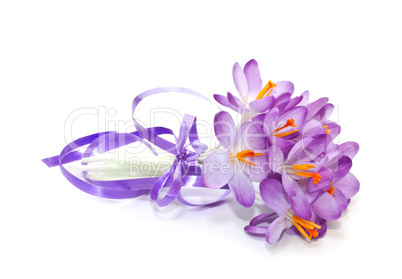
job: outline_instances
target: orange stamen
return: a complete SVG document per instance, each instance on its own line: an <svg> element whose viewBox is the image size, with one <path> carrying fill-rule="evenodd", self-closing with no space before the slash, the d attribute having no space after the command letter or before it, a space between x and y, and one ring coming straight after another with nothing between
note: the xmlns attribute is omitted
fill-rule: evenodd
<svg viewBox="0 0 402 279"><path fill-rule="evenodd" d="M316 228L320 229L321 227L313 222L309 220L302 219L302 218L295 215L292 216L292 220L293 220L301 225L306 228L312 229Z"/></svg>
<svg viewBox="0 0 402 279"><path fill-rule="evenodd" d="M302 235L309 239L310 239L312 238L308 235L307 234L303 228L298 224L296 222L292 221L293 224L298 230Z"/></svg>
<svg viewBox="0 0 402 279"><path fill-rule="evenodd" d="M253 166L256 164L242 158L237 157L238 160L246 163Z"/></svg>
<svg viewBox="0 0 402 279"><path fill-rule="evenodd" d="M295 174L296 175L298 175L304 177L312 177L313 179L314 184L318 184L320 182L321 176L317 173L319 172L312 173L300 171L296 171Z"/></svg>
<svg viewBox="0 0 402 279"><path fill-rule="evenodd" d="M305 220L297 216L293 215L291 220L293 225L297 228L302 235L309 239L318 237L318 233L317 229L319 229L322 227L309 220ZM308 235L306 232L306 231L309 233Z"/></svg>
<svg viewBox="0 0 402 279"><path fill-rule="evenodd" d="M325 129L326 130L326 134L328 134L332 131L327 129L328 127L328 125L323 125L323 126Z"/></svg>
<svg viewBox="0 0 402 279"><path fill-rule="evenodd" d="M259 93L256 99L257 100L270 95L274 87L278 86L270 80ZM268 93L266 96L267 91Z"/></svg>
<svg viewBox="0 0 402 279"><path fill-rule="evenodd" d="M230 155L230 158L234 159L238 159L238 160L246 163L250 165L254 166L255 164L243 158L245 158L259 156L265 155L263 154L265 153L256 153L251 149L249 150L244 150L239 152L234 156L235 155Z"/></svg>
<svg viewBox="0 0 402 279"><path fill-rule="evenodd" d="M309 233L309 237L311 238L309 238L310 240L313 236L313 238L317 238L318 236L319 235L317 230L316 229L312 230L306 228L306 229Z"/></svg>
<svg viewBox="0 0 402 279"><path fill-rule="evenodd" d="M293 118L290 119L288 119L286 123L286 124L281 127L274 130L273 133L273 134L283 129L291 126L292 127L296 127L298 126L293 123L295 122Z"/></svg>
<svg viewBox="0 0 402 279"><path fill-rule="evenodd" d="M298 132L298 130L292 130L294 131L286 132L283 133L272 135L278 137L283 137L287 136L296 132Z"/></svg>
<svg viewBox="0 0 402 279"><path fill-rule="evenodd" d="M310 168L315 168L316 166L312 164L304 164L300 165L293 165L293 170L309 171Z"/></svg>
<svg viewBox="0 0 402 279"><path fill-rule="evenodd" d="M272 134L274 135L272 136L283 137L287 136L296 132L298 132L298 130L294 130L289 132L279 133L281 134L274 134L288 127L296 127L298 126L293 123L295 122L293 118L287 120L286 124L281 127L274 130Z"/></svg>
<svg viewBox="0 0 402 279"><path fill-rule="evenodd" d="M335 188L332 184L329 186L329 190L325 191L328 193L332 195L333 196L335 189Z"/></svg>

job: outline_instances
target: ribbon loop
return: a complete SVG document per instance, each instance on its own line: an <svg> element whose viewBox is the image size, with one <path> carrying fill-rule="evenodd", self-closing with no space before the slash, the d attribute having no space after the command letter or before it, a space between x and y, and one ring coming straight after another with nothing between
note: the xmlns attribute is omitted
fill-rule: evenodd
<svg viewBox="0 0 402 279"><path fill-rule="evenodd" d="M41 160L49 167L59 166L63 175L76 187L89 194L105 198L120 199L137 197L149 193L151 198L160 206L166 206L176 199L188 206L206 206L218 203L229 194L230 190L226 187L226 191L217 201L206 204L194 204L186 201L180 193L181 187L206 187L201 180L201 169L197 159L199 155L207 150L207 146L201 143L198 136L196 124L196 117L186 114L182 121L178 138L169 128L159 127L143 128L134 117L135 109L142 100L151 95L174 92L186 94L202 98L210 102L206 97L194 91L178 87L163 87L146 91L138 95L133 101L132 107L133 121L137 131L130 133L119 133L112 131L93 134L73 141L66 146L58 156L49 157ZM139 142L143 144L158 157L157 153L151 144L160 148L176 156L172 165L161 177L152 177L105 181L90 179L87 172L83 172L85 180L79 178L67 170L63 165L69 163L93 156L95 151L104 153L135 142ZM160 137L162 135L173 135L177 141L173 143ZM158 199L159 194L163 188L170 188L164 198ZM87 146L84 152L80 150L83 146ZM187 149L188 145L192 147L193 151ZM189 143L186 145L187 139Z"/></svg>

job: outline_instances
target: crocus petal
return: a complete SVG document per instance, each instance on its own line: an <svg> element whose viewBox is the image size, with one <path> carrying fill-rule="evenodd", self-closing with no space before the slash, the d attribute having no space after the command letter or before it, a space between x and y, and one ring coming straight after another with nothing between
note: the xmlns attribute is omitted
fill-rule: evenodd
<svg viewBox="0 0 402 279"><path fill-rule="evenodd" d="M240 150L247 150L251 149L257 152L259 150L266 150L266 136L263 131L262 126L259 122L253 121L248 121L243 123L238 131L236 135L237 139L236 141L238 146Z"/></svg>
<svg viewBox="0 0 402 279"><path fill-rule="evenodd" d="M278 126L282 126L286 124L287 120L292 119L294 120L294 124L297 127L293 128L289 127L291 130L300 128L301 127L305 120L306 116L308 112L306 107L297 107L284 112L278 119ZM284 128L286 129L281 130L281 132L286 132L288 128Z"/></svg>
<svg viewBox="0 0 402 279"><path fill-rule="evenodd" d="M286 172L287 171L283 171L282 174L282 182L284 190L286 191L289 196L294 196L296 195L296 191L299 187L300 188L296 180L289 176Z"/></svg>
<svg viewBox="0 0 402 279"><path fill-rule="evenodd" d="M269 224L273 222L277 217L277 213L273 213L271 214L262 214L255 217L250 221L249 225L244 228L247 232L252 234L259 235L265 235L268 228L268 226L262 226L258 224L263 223L265 223L264 222Z"/></svg>
<svg viewBox="0 0 402 279"><path fill-rule="evenodd" d="M265 115L264 122L264 130L267 135L271 135L276 128L276 124L279 117L279 111L277 108L273 108Z"/></svg>
<svg viewBox="0 0 402 279"><path fill-rule="evenodd" d="M319 238L323 237L327 231L327 224L325 220L324 219L320 219L324 221L320 223L321 222L314 222L317 224L322 227L319 229L317 229L318 237Z"/></svg>
<svg viewBox="0 0 402 279"><path fill-rule="evenodd" d="M349 157L345 156L342 156L337 162L337 164L334 164L327 166L332 169L334 173L334 182L337 182L349 173L350 170L352 166L352 161Z"/></svg>
<svg viewBox="0 0 402 279"><path fill-rule="evenodd" d="M246 63L244 67L244 73L246 77L248 85L248 95L249 101L254 100L255 100L261 90L263 86L263 84L260 76L260 72L258 67L258 63L253 59Z"/></svg>
<svg viewBox="0 0 402 279"><path fill-rule="evenodd" d="M316 115L316 116L320 121L324 123L327 122L327 121L331 115L334 109L334 105L329 103L326 103L318 112Z"/></svg>
<svg viewBox="0 0 402 279"><path fill-rule="evenodd" d="M311 207L316 214L325 220L330 221L338 219L341 215L342 212L333 196L326 192L325 192L317 198L311 205Z"/></svg>
<svg viewBox="0 0 402 279"><path fill-rule="evenodd" d="M235 137L236 127L232 118L229 113L225 112L226 111L221 111L216 114L214 120L214 128L215 134L217 138L221 145L225 148L229 148L229 147L234 145L234 141Z"/></svg>
<svg viewBox="0 0 402 279"><path fill-rule="evenodd" d="M338 153L339 153L339 145L334 143L335 142L331 142L327 147L327 151L326 152L328 156L328 153L331 153L335 151Z"/></svg>
<svg viewBox="0 0 402 279"><path fill-rule="evenodd" d="M328 161L328 157L326 155L320 158L318 158L318 160L314 163L316 167L312 170L319 172L321 169L326 168L327 165L329 160Z"/></svg>
<svg viewBox="0 0 402 279"><path fill-rule="evenodd" d="M230 103L227 97L222 95L216 94L213 95L213 96L216 101L220 104L224 106L232 109L236 111L236 107L235 107Z"/></svg>
<svg viewBox="0 0 402 279"><path fill-rule="evenodd" d="M237 170L228 184L230 189L233 193L236 199L239 203L245 207L249 207L252 206L255 200L255 192L254 187L251 180L247 174L240 170Z"/></svg>
<svg viewBox="0 0 402 279"><path fill-rule="evenodd" d="M299 106L306 106L308 104L309 98L309 91L305 91L300 95L303 97L299 104Z"/></svg>
<svg viewBox="0 0 402 279"><path fill-rule="evenodd" d="M287 139L283 137L282 138L280 137L272 136L270 137L269 138L269 144L270 142L271 146L275 146L282 150L284 156L287 156L290 151L294 145L294 142L291 140Z"/></svg>
<svg viewBox="0 0 402 279"><path fill-rule="evenodd" d="M266 114L262 114L264 113L260 114L259 114L251 118L253 122L254 121L261 123L265 122L264 121L264 117L265 119Z"/></svg>
<svg viewBox="0 0 402 279"><path fill-rule="evenodd" d="M315 191L309 192L311 191L306 191L305 194L309 202L309 204L310 204L316 200L318 196L322 194L322 191Z"/></svg>
<svg viewBox="0 0 402 279"><path fill-rule="evenodd" d="M249 105L250 109L256 112L261 113L265 112L272 108L275 102L275 98L272 96L267 96L260 99L255 100L250 102Z"/></svg>
<svg viewBox="0 0 402 279"><path fill-rule="evenodd" d="M328 187L333 181L334 175L332 171L330 169L326 168L321 168L321 169L318 173L321 177L319 182L317 183L319 184L315 184L313 178L310 178L307 184L307 190L308 192L312 192L320 190L320 189Z"/></svg>
<svg viewBox="0 0 402 279"><path fill-rule="evenodd" d="M229 92L227 92L227 97L231 105L232 104L237 110L237 112L241 113L241 114L246 111L250 111L249 110L240 99L233 95Z"/></svg>
<svg viewBox="0 0 402 279"><path fill-rule="evenodd" d="M281 236L283 231L288 228L288 223L285 216L280 216L282 217L278 217L275 221L270 224L266 233L266 240L269 244L273 245L274 244L279 240Z"/></svg>
<svg viewBox="0 0 402 279"><path fill-rule="evenodd" d="M253 164L251 165L247 164L245 170L244 170L253 180L260 181L264 179L268 176L270 169L266 160L266 156L262 155L263 156L257 156L249 158L247 159Z"/></svg>
<svg viewBox="0 0 402 279"><path fill-rule="evenodd" d="M294 212L300 217L307 220L311 218L312 214L310 205L306 196L300 186L296 186L298 187L295 187L295 193L297 193L293 196L289 196L289 201Z"/></svg>
<svg viewBox="0 0 402 279"><path fill-rule="evenodd" d="M339 189L344 195L347 199L349 199L353 197L359 190L360 186L358 179L350 172L340 180L335 183L334 184L335 189Z"/></svg>
<svg viewBox="0 0 402 279"><path fill-rule="evenodd" d="M248 87L246 77L241 66L237 63L235 63L233 69L233 78L236 88L240 95L243 101L243 103L247 103L247 95Z"/></svg>
<svg viewBox="0 0 402 279"><path fill-rule="evenodd" d="M302 130L302 135L301 133L302 138L308 138L312 137L316 135L326 134L326 131L323 125L319 121L315 120L310 120L304 124Z"/></svg>
<svg viewBox="0 0 402 279"><path fill-rule="evenodd" d="M265 222L272 223L272 221L276 219L279 216L275 213L270 213L272 214L262 214L255 217L252 220L251 219L249 224L253 226L256 226L260 224L261 223Z"/></svg>
<svg viewBox="0 0 402 279"><path fill-rule="evenodd" d="M268 227L266 226L258 226L248 225L243 229L247 232L256 235L265 235L267 231Z"/></svg>
<svg viewBox="0 0 402 279"><path fill-rule="evenodd" d="M292 165L297 164L304 162L316 161L319 157L321 155L326 151L326 148L332 139L329 135L323 134L325 135L319 135L312 138L302 139L297 143L295 145L289 153L287 163Z"/></svg>
<svg viewBox="0 0 402 279"><path fill-rule="evenodd" d="M310 120L315 117L322 107L328 102L328 98L326 97L324 97L306 105L308 112L306 119L307 120L305 121Z"/></svg>
<svg viewBox="0 0 402 279"><path fill-rule="evenodd" d="M284 155L281 149L276 146L270 146L266 154L267 154L267 159L270 169L275 172L280 173L282 172L283 168L284 159Z"/></svg>
<svg viewBox="0 0 402 279"><path fill-rule="evenodd" d="M275 102L273 106L274 107L278 108L279 112L283 112L286 107L290 101L291 95L290 93L285 93L277 97L275 97Z"/></svg>
<svg viewBox="0 0 402 279"><path fill-rule="evenodd" d="M336 201L338 205L338 206L342 212L346 209L349 203L349 201L339 189L335 189L333 195L333 196Z"/></svg>
<svg viewBox="0 0 402 279"><path fill-rule="evenodd" d="M359 147L358 143L350 141L351 142L347 142L343 143L339 146L340 152L342 154L349 157L349 158L353 159L358 152L359 151Z"/></svg>
<svg viewBox="0 0 402 279"><path fill-rule="evenodd" d="M299 97L291 98L285 109L285 111L291 109L295 107L300 103L303 98L303 96L297 96Z"/></svg>
<svg viewBox="0 0 402 279"><path fill-rule="evenodd" d="M328 132L332 139L333 140L339 135L341 131L341 126L336 123L331 121L327 121L325 125L327 125L326 129L327 129Z"/></svg>
<svg viewBox="0 0 402 279"><path fill-rule="evenodd" d="M294 91L294 86L292 82L288 81L278 81L280 82L276 82L276 87L274 87L272 92L271 95L275 97L276 97L284 93L290 93L290 95L292 95Z"/></svg>
<svg viewBox="0 0 402 279"><path fill-rule="evenodd" d="M234 167L230 160L229 153L227 150L226 152L222 153L213 152L207 156L203 163L202 170L202 180L204 184L208 187L213 189L217 189L222 187L228 183L232 178L234 174Z"/></svg>
<svg viewBox="0 0 402 279"><path fill-rule="evenodd" d="M306 160L307 156L305 153L305 149L313 140L313 138L302 138L301 140L296 143L295 144L288 154L287 163L290 165L294 163L302 160Z"/></svg>
<svg viewBox="0 0 402 279"><path fill-rule="evenodd" d="M286 214L290 207L290 205L288 202L286 193L284 191L282 186L280 182L274 179L267 178L263 180L260 184L260 190L261 196L263 200L269 208L275 212L280 215L286 215Z"/></svg>

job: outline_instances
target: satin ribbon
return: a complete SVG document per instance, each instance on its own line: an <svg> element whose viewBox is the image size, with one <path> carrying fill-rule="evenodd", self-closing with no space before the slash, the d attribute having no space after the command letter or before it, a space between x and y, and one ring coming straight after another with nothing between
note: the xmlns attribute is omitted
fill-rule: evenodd
<svg viewBox="0 0 402 279"><path fill-rule="evenodd" d="M134 117L134 112L139 103L145 98L152 95L172 92L183 93L202 98L210 102L207 98L196 92L188 89L176 87L157 88L141 93L134 99L132 107L133 120L137 131L132 133L118 133L113 131L98 133L77 139L66 146L58 156L42 159L45 164L49 167L59 166L63 175L76 187L89 194L101 197L115 199L123 199L136 197L150 193L150 197L160 206L166 206L176 199L187 206L211 206L219 204L230 192L227 186L222 189L227 190L218 199L210 203L195 204L187 201L180 193L181 187L206 187L201 180L201 169L196 158L208 148L199 141L196 126L196 117L189 115L185 115L181 124L179 135L177 139L171 130L163 127L143 128ZM82 172L86 181L79 178L67 170L63 165L92 156L95 150L106 152L137 141L141 142L157 156L157 152L148 142L176 156L172 166L160 177L142 178L106 181L89 179L86 172ZM160 137L167 134L173 135L176 140L175 144ZM169 189L166 195L158 200L161 190L165 187ZM88 145L84 152L80 151L81 147ZM194 151L188 150L189 145ZM188 138L189 144L185 145Z"/></svg>

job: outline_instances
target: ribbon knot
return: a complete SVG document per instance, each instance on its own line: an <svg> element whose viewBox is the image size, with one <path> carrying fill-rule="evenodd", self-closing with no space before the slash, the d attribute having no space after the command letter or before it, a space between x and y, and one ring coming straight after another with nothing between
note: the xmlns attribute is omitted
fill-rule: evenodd
<svg viewBox="0 0 402 279"><path fill-rule="evenodd" d="M183 163L187 163L187 158L189 158L189 155L192 153L188 153L188 151L186 150L184 150L176 156L176 160L181 162ZM195 158L192 160L191 160L192 162Z"/></svg>
<svg viewBox="0 0 402 279"><path fill-rule="evenodd" d="M176 157L172 165L155 183L150 192L150 197L160 206L165 206L169 204L177 198L183 185L183 179L189 172L189 170L195 169L200 169L197 159L199 155L206 150L206 146L200 143L197 133L196 126L196 117L186 114L182 121L179 135L176 141L176 144L172 150L166 150L176 155ZM161 191L164 187L169 187L168 193L161 199L159 201L158 197ZM194 150L194 152L188 150L187 146L191 146ZM185 145L188 139L189 143Z"/></svg>

